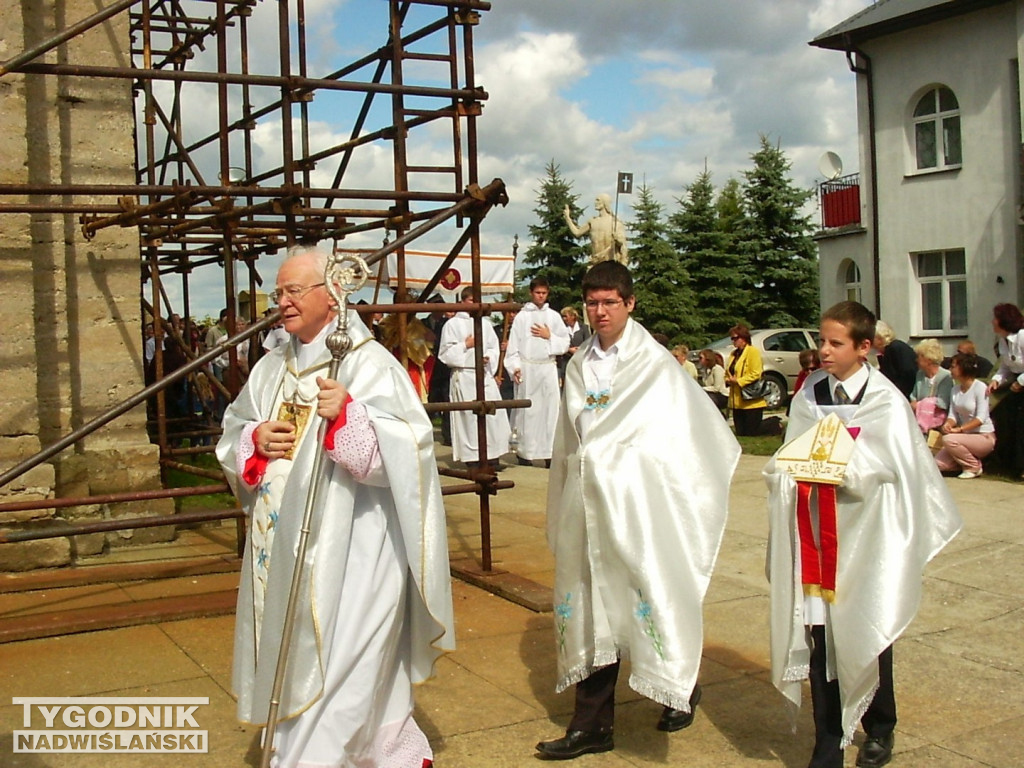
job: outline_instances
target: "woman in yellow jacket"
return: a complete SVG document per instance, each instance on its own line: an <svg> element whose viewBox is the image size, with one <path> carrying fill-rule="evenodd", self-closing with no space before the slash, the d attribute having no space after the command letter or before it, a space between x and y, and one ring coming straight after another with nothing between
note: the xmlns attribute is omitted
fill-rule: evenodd
<svg viewBox="0 0 1024 768"><path fill-rule="evenodd" d="M729 358L726 367L726 382L730 385L729 405L732 410L736 436L755 436L759 433L762 417L767 404L763 398L744 400L741 395L741 388L759 380L763 373L763 365L759 350L752 346L750 331L745 325L736 325L730 329L730 337L735 349Z"/></svg>

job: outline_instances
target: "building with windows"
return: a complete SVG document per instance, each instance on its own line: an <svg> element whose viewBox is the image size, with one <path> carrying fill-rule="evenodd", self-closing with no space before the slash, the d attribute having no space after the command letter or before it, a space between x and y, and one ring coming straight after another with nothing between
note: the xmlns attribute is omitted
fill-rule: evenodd
<svg viewBox="0 0 1024 768"><path fill-rule="evenodd" d="M997 302L1021 303L1022 295L1022 140L1020 52L1024 46L1024 2L1003 0L881 0L814 39L811 45L843 52L856 76L860 172L821 184L822 229L818 234L822 306L847 298L863 301L891 325L902 339L939 338L948 352L961 340L970 336L986 354L994 343L990 311Z"/></svg>

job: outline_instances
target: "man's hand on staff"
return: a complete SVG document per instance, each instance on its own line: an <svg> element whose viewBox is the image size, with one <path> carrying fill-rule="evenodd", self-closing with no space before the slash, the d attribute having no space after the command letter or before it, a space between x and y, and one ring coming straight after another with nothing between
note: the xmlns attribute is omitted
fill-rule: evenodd
<svg viewBox="0 0 1024 768"><path fill-rule="evenodd" d="M317 377L316 382L320 390L317 396L318 401L317 414L329 421L336 419L341 412L348 394L346 387L336 380Z"/></svg>
<svg viewBox="0 0 1024 768"><path fill-rule="evenodd" d="M284 457L294 444L295 438L295 428L292 423L283 421L268 421L259 425L253 434L257 452L268 459L274 459Z"/></svg>

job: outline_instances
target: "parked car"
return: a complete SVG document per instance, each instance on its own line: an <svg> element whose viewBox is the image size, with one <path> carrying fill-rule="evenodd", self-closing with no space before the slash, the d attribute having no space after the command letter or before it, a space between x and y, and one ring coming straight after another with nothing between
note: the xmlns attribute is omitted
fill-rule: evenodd
<svg viewBox="0 0 1024 768"><path fill-rule="evenodd" d="M793 393L794 384L800 369L799 354L803 349L816 348L818 329L784 328L777 329L751 330L751 342L761 353L764 371L764 377L768 384L768 393L766 400L769 408L780 408L785 406ZM728 336L711 343L709 347L723 356L726 368L734 348Z"/></svg>

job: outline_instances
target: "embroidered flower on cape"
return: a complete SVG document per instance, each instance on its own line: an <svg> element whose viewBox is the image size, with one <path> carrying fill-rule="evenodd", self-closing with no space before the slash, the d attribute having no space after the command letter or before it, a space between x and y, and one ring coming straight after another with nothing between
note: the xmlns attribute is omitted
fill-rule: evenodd
<svg viewBox="0 0 1024 768"><path fill-rule="evenodd" d="M642 590L637 589L639 601L635 610L635 616L641 624L645 635L650 638L657 654L663 661L665 658L661 636L656 627L652 614L652 606L644 598Z"/></svg>
<svg viewBox="0 0 1024 768"><path fill-rule="evenodd" d="M564 652L565 642L565 635L568 622L572 618L571 593L566 593L564 601L555 606L554 611L557 618L556 626L559 650Z"/></svg>
<svg viewBox="0 0 1024 768"><path fill-rule="evenodd" d="M602 410L608 407L611 397L610 389L606 388L598 392L588 390L586 396L586 403L584 407L585 410L593 410L597 409Z"/></svg>

